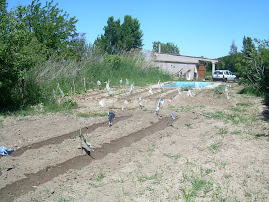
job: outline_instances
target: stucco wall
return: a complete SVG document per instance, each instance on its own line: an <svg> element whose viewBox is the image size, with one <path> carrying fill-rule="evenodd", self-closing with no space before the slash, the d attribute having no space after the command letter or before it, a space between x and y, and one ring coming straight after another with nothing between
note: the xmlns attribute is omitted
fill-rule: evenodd
<svg viewBox="0 0 269 202"><path fill-rule="evenodd" d="M203 61L209 61L213 63L213 65L218 62L218 60L205 58L189 56L170 54L162 53L158 53L152 52L150 58L151 62L156 66L159 66L162 70L167 71L178 76L185 77L188 79L192 80L194 76L194 72L195 68L199 69L199 63L203 63Z"/></svg>
<svg viewBox="0 0 269 202"><path fill-rule="evenodd" d="M178 76L188 78L191 80L192 80L194 75L194 70L196 66L197 68L197 64L188 64L184 63L168 62L162 62L154 61L153 65L158 66L163 70Z"/></svg>

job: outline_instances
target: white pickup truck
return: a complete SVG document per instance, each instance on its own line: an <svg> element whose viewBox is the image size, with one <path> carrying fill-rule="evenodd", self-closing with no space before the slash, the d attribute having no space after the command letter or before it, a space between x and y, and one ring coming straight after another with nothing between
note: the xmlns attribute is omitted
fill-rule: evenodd
<svg viewBox="0 0 269 202"><path fill-rule="evenodd" d="M226 82L227 81L236 81L236 75L233 75L231 71L227 70L217 70L213 73L212 78L213 81L217 81L217 80Z"/></svg>

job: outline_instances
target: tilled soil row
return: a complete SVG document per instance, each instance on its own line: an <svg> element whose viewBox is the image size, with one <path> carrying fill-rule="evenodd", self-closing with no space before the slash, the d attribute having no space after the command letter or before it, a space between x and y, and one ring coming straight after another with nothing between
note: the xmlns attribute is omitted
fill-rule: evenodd
<svg viewBox="0 0 269 202"><path fill-rule="evenodd" d="M163 100L164 99L172 99L179 93L177 92L179 91L175 90L170 93L165 94L162 96L161 96ZM156 93L155 93L152 95L150 95L143 98L146 99L147 99L151 100L160 99L160 96L158 96L163 94L164 93L158 92Z"/></svg>
<svg viewBox="0 0 269 202"><path fill-rule="evenodd" d="M12 153L11 156L16 157L20 156L25 152L28 150L34 149L38 149L42 147L47 145L58 144L62 143L64 140L69 139L75 138L80 132L80 130L77 130L66 134L52 138L39 142L28 145L21 148ZM108 121L104 121L106 122L96 123L90 126L82 128L81 131L82 134L94 132L93 131L100 127L107 127L108 125ZM131 117L132 116L122 116L120 117L116 117L114 121L113 122L114 124L120 121L125 120Z"/></svg>
<svg viewBox="0 0 269 202"><path fill-rule="evenodd" d="M50 166L36 173L28 174L26 178L19 180L0 189L0 201L11 201L20 196L31 191L35 190L36 187L47 182L60 175L65 173L71 169L78 169L86 166L90 164L94 160L99 160L104 158L107 154L112 153L116 153L122 148L131 146L131 144L136 142L142 139L146 136L162 130L172 125L173 121L170 117L165 117L147 127L120 138L112 141L109 143L104 143L100 148L96 148L95 152L91 153L84 148L87 154L77 156L62 163L52 166Z"/></svg>
<svg viewBox="0 0 269 202"><path fill-rule="evenodd" d="M131 94L133 95L128 94L130 95L123 95L118 98L118 100L130 100L134 98L134 97L138 97L137 96L142 94L148 91L147 89L145 90L144 90Z"/></svg>

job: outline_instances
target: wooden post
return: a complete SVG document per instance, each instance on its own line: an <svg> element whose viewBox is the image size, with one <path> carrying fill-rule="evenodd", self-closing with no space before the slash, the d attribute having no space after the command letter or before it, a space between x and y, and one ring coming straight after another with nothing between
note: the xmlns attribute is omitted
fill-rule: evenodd
<svg viewBox="0 0 269 202"><path fill-rule="evenodd" d="M80 140L81 150L81 154L83 154L82 144L82 140L81 129L80 130L80 138L81 142Z"/></svg>
<svg viewBox="0 0 269 202"><path fill-rule="evenodd" d="M25 85L25 81L23 77L21 85L21 98L25 97L24 96Z"/></svg>
<svg viewBox="0 0 269 202"><path fill-rule="evenodd" d="M75 82L73 78L73 83L74 95L75 93Z"/></svg>
<svg viewBox="0 0 269 202"><path fill-rule="evenodd" d="M86 83L85 78L83 78L84 82L84 89L86 92Z"/></svg>

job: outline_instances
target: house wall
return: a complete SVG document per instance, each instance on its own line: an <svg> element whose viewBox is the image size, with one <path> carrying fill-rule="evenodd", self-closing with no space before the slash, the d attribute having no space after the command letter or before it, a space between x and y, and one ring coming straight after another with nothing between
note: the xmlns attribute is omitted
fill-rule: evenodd
<svg viewBox="0 0 269 202"><path fill-rule="evenodd" d="M164 71L166 71L180 77L184 77L184 78L192 80L194 76L194 72L195 66L197 69L197 64L184 63L172 62L164 62L154 61L153 65L158 66Z"/></svg>
<svg viewBox="0 0 269 202"><path fill-rule="evenodd" d="M167 71L173 74L178 76L188 78L186 79L192 80L194 76L194 71L196 67L198 71L198 78L201 79L205 79L205 68L204 61L208 61L212 62L213 66L220 61L217 60L199 57L195 57L189 56L170 54L164 53L158 53L152 52L150 58L150 59L154 66L159 66L162 70Z"/></svg>

